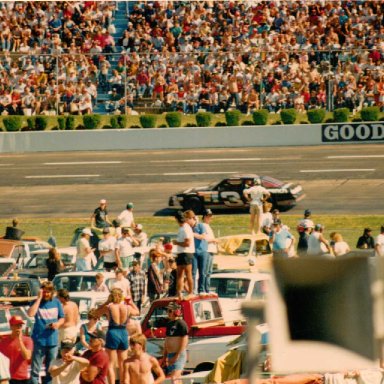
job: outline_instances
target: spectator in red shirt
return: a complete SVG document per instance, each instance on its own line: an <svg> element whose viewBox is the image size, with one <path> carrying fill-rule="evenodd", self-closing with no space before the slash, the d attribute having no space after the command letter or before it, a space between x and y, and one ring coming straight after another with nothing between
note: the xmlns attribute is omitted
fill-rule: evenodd
<svg viewBox="0 0 384 384"><path fill-rule="evenodd" d="M96 333L89 333L90 339L89 343L90 349L85 352L82 357L86 358L89 362L89 366L81 372L80 379L80 384L105 384L107 381L107 376L109 364L109 358L107 354L103 349L104 343L104 335L101 331Z"/></svg>
<svg viewBox="0 0 384 384"><path fill-rule="evenodd" d="M10 370L11 378L9 382L11 384L29 384L29 371L33 347L33 340L28 336L23 335L22 327L25 323L21 316L12 316L9 321L11 329L11 334L3 337L0 342L0 352L6 356L10 361Z"/></svg>

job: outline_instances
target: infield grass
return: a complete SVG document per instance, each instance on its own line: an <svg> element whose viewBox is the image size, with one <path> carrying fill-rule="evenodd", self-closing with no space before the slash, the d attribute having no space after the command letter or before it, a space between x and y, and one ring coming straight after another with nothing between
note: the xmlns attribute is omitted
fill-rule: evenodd
<svg viewBox="0 0 384 384"><path fill-rule="evenodd" d="M384 215L316 215L312 218L315 223L320 223L325 226L325 236L329 239L329 234L334 231L341 233L345 241L354 249L357 239L362 234L364 227L369 227L373 229L373 237L379 233L380 226L384 224ZM56 238L58 246L69 246L74 231L78 226L90 226L89 218L80 218L60 219L54 218L46 219L34 218L24 219L20 220L19 228L25 231L25 236L37 236L43 240L47 240L51 233ZM222 236L246 233L250 230L248 228L249 214L233 214L231 215L215 215L211 225L217 237ZM135 222L143 224L144 230L149 236L156 233L177 232L178 228L177 224L172 216L162 217L150 217L135 217ZM282 213L281 216L283 223L289 226L293 235L297 237L296 226L301 217L300 215L291 215ZM0 219L0 234L5 234L5 227L11 224L11 218L6 219Z"/></svg>

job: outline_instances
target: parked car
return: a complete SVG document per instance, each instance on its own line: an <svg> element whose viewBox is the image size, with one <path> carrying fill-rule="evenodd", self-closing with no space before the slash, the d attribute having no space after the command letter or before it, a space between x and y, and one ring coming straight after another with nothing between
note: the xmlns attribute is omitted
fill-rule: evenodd
<svg viewBox="0 0 384 384"><path fill-rule="evenodd" d="M237 270L268 270L271 268L272 252L269 242L268 236L264 234L250 235L252 234L241 234L237 235L227 236L218 238L218 254L214 256L213 265L213 269L218 271Z"/></svg>
<svg viewBox="0 0 384 384"><path fill-rule="evenodd" d="M89 310L93 308L97 308L108 300L109 293L99 292L88 291L86 292L70 292L70 297L71 301L73 301L77 304L79 308L80 318L82 322L86 322Z"/></svg>
<svg viewBox="0 0 384 384"><path fill-rule="evenodd" d="M53 284L56 290L59 289L66 289L70 292L83 292L90 291L96 283L96 279L95 277L98 272L96 271L90 271L88 272L67 272L61 273L55 276L53 280ZM104 282L110 290L115 280L115 273L111 272L103 272L105 280Z"/></svg>
<svg viewBox="0 0 384 384"><path fill-rule="evenodd" d="M25 327L27 328L27 333L29 334L33 327L34 319L29 317L25 308L23 307L15 307L10 305L0 304L0 336L6 335L12 333L9 324L9 319L13 316L21 316L25 323Z"/></svg>
<svg viewBox="0 0 384 384"><path fill-rule="evenodd" d="M245 319L241 311L241 306L244 301L248 301L256 299L265 299L270 277L269 273L219 273L211 275L210 286L210 290L218 295L220 304L223 311L223 316L226 321L234 322L235 321L244 321Z"/></svg>
<svg viewBox="0 0 384 384"><path fill-rule="evenodd" d="M248 187L250 182L257 178L261 179L261 185L267 189L271 194L270 201L275 208L286 208L294 206L299 201L305 197L302 186L298 184L284 182L269 176L259 176L255 174L241 174L237 175L232 175L220 181L205 186L190 188L172 195L169 199L168 205L172 208L181 208L185 210L191 209L197 214L202 212L206 209L232 209L243 210L249 206L249 202L243 197L243 190Z"/></svg>
<svg viewBox="0 0 384 384"><path fill-rule="evenodd" d="M24 305L28 305L37 298L40 288L40 281L38 278L24 277L19 277L16 273L13 277L9 278L0 278L0 302L6 303L10 303L17 306Z"/></svg>

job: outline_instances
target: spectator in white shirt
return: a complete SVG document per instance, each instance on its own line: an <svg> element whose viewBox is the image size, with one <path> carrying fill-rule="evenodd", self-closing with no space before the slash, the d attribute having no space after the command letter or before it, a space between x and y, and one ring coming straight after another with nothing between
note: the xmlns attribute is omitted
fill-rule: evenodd
<svg viewBox="0 0 384 384"><path fill-rule="evenodd" d="M126 207L126 209L121 212L117 218L120 222L120 225L121 227L132 228L135 226L133 212L134 204L131 202L129 202Z"/></svg>

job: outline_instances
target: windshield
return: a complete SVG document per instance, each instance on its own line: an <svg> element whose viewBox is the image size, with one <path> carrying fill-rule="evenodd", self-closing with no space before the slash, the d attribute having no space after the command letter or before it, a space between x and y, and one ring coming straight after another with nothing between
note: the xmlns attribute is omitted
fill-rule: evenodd
<svg viewBox="0 0 384 384"><path fill-rule="evenodd" d="M249 289L250 281L249 279L229 278L211 278L210 290L217 293L220 298L245 298Z"/></svg>
<svg viewBox="0 0 384 384"><path fill-rule="evenodd" d="M61 289L66 289L70 292L84 291L88 291L92 290L92 288L96 283L95 275L87 276L82 276L60 275L62 276L56 275L53 281L54 286L56 290ZM114 278L106 279L106 285L110 290L115 280Z"/></svg>
<svg viewBox="0 0 384 384"><path fill-rule="evenodd" d="M46 254L38 254L36 255L30 259L26 265L26 268L46 268L46 264L47 256Z"/></svg>
<svg viewBox="0 0 384 384"><path fill-rule="evenodd" d="M154 245L159 242L160 238L167 239L167 238L171 241L177 238L177 234L175 233L165 233L163 234L156 234L151 236L148 242L148 244L149 246Z"/></svg>
<svg viewBox="0 0 384 384"><path fill-rule="evenodd" d="M72 264L73 264L73 259L74 259L73 255L68 254L64 253L61 254L61 259L65 265Z"/></svg>
<svg viewBox="0 0 384 384"><path fill-rule="evenodd" d="M91 299L85 298L72 297L71 300L77 304L79 308L79 311L81 319L87 319L88 312L91 308Z"/></svg>

